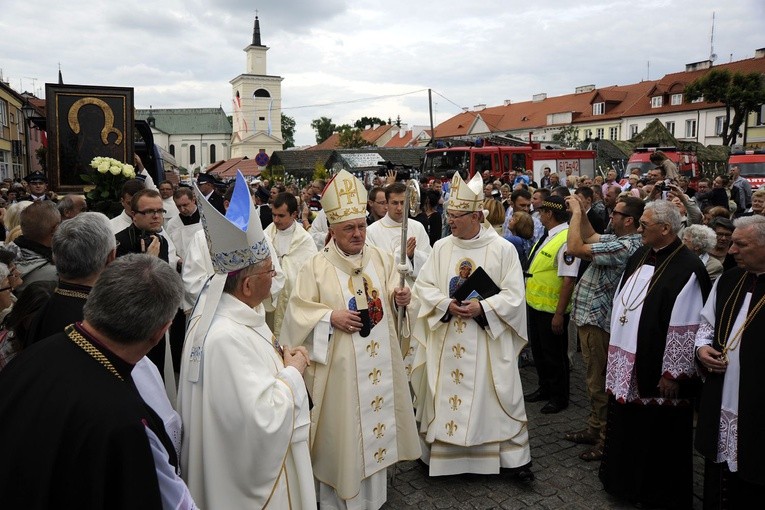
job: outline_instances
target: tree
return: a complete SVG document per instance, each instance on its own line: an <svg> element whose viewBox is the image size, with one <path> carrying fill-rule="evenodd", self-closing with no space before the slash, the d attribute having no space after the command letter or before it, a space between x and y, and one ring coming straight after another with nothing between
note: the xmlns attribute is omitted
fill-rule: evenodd
<svg viewBox="0 0 765 510"><path fill-rule="evenodd" d="M730 146L735 144L739 136L740 129L749 113L765 103L765 80L761 74L756 72L746 73L736 72L732 73L728 70L719 70L715 69L688 84L684 92L686 102L691 102L703 97L704 101L710 103L720 102L724 104L726 113L723 123L721 133L723 145Z"/></svg>
<svg viewBox="0 0 765 510"><path fill-rule="evenodd" d="M339 145L343 148L362 148L370 144L363 138L361 129L348 127L350 128L341 130L339 134Z"/></svg>
<svg viewBox="0 0 765 510"><path fill-rule="evenodd" d="M281 129L283 140L284 140L283 149L287 149L295 146L295 142L294 135L295 131L296 123L294 119L288 116L281 112Z"/></svg>
<svg viewBox="0 0 765 510"><path fill-rule="evenodd" d="M323 116L318 119L314 119L311 123L311 127L316 131L316 137L317 145L321 143L331 136L335 132L336 127L331 118L323 117Z"/></svg>
<svg viewBox="0 0 765 510"><path fill-rule="evenodd" d="M577 147L579 143L579 131L577 127L573 126L566 126L552 136L552 142L562 145L565 147Z"/></svg>
<svg viewBox="0 0 765 510"><path fill-rule="evenodd" d="M322 161L317 160L314 164L314 171L312 175L312 180L327 180L330 176L329 172Z"/></svg>
<svg viewBox="0 0 765 510"><path fill-rule="evenodd" d="M363 116L363 117L354 122L353 126L358 129L363 130L372 125L381 125L386 123L378 117L371 117Z"/></svg>

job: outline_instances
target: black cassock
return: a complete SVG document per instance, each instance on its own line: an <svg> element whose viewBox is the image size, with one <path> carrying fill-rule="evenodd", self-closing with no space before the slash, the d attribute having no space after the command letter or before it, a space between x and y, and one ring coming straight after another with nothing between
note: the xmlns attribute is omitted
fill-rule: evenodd
<svg viewBox="0 0 765 510"><path fill-rule="evenodd" d="M60 508L95 509L162 509L154 462L145 427L149 427L169 452L171 464L178 465L174 450L160 419L141 398L130 376L133 367L91 339L86 344L100 361L73 342L66 333L60 333L26 349L0 373L0 436L4 441L0 467L0 499L3 509L37 509ZM109 370L107 360L115 370Z"/></svg>

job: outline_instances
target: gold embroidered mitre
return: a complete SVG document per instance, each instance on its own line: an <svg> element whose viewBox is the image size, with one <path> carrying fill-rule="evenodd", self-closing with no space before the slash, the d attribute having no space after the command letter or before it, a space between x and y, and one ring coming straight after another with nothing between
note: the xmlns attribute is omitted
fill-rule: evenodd
<svg viewBox="0 0 765 510"><path fill-rule="evenodd" d="M367 212L367 191L362 182L347 171L342 170L333 177L325 187L320 201L329 223L333 224L353 219L366 218Z"/></svg>
<svg viewBox="0 0 765 510"><path fill-rule="evenodd" d="M448 200L447 209L469 212L482 211L484 207L483 181L480 173L476 173L471 180L467 183L463 180L458 172L455 172L451 181L450 191Z"/></svg>

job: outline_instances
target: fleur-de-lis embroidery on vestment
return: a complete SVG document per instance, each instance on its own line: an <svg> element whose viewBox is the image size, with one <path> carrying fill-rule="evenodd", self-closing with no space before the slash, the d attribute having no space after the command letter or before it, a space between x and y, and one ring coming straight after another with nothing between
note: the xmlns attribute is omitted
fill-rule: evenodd
<svg viewBox="0 0 765 510"><path fill-rule="evenodd" d="M378 439L383 437L386 428L385 424L381 423L379 423L374 427L373 431L375 435Z"/></svg>
<svg viewBox="0 0 765 510"><path fill-rule="evenodd" d="M376 357L378 354L379 348L380 346L379 342L373 340L366 346L366 351L369 353L370 357Z"/></svg>
<svg viewBox="0 0 765 510"><path fill-rule="evenodd" d="M371 406L374 412L378 412L381 408L384 402L384 398L378 395L375 398L371 403Z"/></svg>
<svg viewBox="0 0 765 510"><path fill-rule="evenodd" d="M450 437L454 435L454 434L458 428L458 425L452 420L447 423L446 424L445 426L447 433Z"/></svg>
<svg viewBox="0 0 765 510"><path fill-rule="evenodd" d="M453 354L454 352L454 357L458 359L461 359L463 354L467 351L466 350L459 342L452 347Z"/></svg>
<svg viewBox="0 0 765 510"><path fill-rule="evenodd" d="M454 395L449 398L449 402L451 405L451 409L455 411L458 410L459 407L462 402L462 400L456 395Z"/></svg>
<svg viewBox="0 0 765 510"><path fill-rule="evenodd" d="M378 369L374 368L369 374L368 376L372 384L375 385L379 384L382 372Z"/></svg>
<svg viewBox="0 0 765 510"><path fill-rule="evenodd" d="M379 448L377 452L374 455L375 460L379 463L381 463L384 461L387 451L387 449L383 448Z"/></svg>
<svg viewBox="0 0 765 510"><path fill-rule="evenodd" d="M451 373L451 374L453 380L456 384L460 384L462 379L464 378L464 373L462 372L458 369L454 369Z"/></svg>

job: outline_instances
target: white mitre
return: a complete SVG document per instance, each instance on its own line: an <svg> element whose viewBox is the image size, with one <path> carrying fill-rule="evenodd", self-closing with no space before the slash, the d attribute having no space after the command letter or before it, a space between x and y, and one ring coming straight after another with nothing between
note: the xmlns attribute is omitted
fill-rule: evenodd
<svg viewBox="0 0 765 510"><path fill-rule="evenodd" d="M327 184L322 194L321 204L330 225L354 219L367 218L367 191L362 182L357 178L345 170L340 170Z"/></svg>
<svg viewBox="0 0 765 510"><path fill-rule="evenodd" d="M449 198L447 206L447 210L455 210L467 212L483 211L484 205L483 180L478 171L468 183L464 181L458 172L455 172L451 181Z"/></svg>

